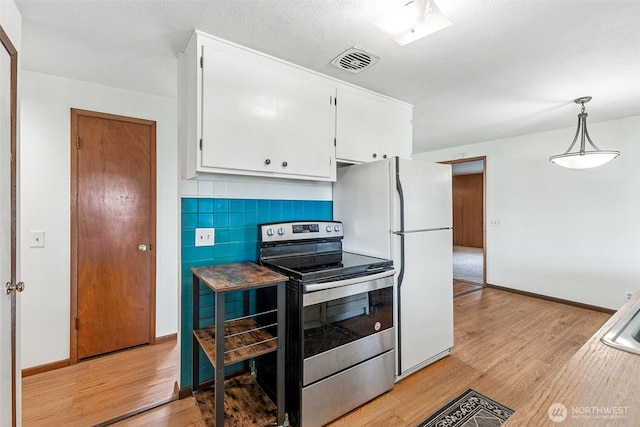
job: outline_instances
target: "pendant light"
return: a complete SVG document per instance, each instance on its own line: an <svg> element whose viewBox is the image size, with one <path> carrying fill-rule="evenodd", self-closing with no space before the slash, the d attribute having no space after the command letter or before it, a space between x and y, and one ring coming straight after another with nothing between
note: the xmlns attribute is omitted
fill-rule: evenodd
<svg viewBox="0 0 640 427"><path fill-rule="evenodd" d="M588 103L593 97L585 96L574 100L575 104L582 104L581 112L578 116L578 124L575 136L569 148L562 154L552 156L548 159L557 165L568 168L577 169L584 169L596 167L602 165L619 156L620 152L611 150L601 150L594 144L589 135L587 129L586 119L588 115L585 111L585 103ZM570 152L577 141L579 135L580 137L580 151ZM590 151L585 150L585 143L587 140L594 150Z"/></svg>

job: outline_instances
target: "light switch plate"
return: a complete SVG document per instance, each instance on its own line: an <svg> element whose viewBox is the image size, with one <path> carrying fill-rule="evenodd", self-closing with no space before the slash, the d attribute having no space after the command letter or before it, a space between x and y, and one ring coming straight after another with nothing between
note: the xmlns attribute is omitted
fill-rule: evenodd
<svg viewBox="0 0 640 427"><path fill-rule="evenodd" d="M40 248L45 246L44 237L45 239L45 232L43 231L30 231L30 247L33 248Z"/></svg>
<svg viewBox="0 0 640 427"><path fill-rule="evenodd" d="M215 241L215 228L196 228L195 233L195 246L213 246Z"/></svg>

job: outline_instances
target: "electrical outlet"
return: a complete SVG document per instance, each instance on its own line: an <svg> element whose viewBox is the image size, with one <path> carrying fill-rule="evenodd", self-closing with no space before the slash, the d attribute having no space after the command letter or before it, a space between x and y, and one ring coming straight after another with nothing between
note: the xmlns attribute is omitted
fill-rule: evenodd
<svg viewBox="0 0 640 427"><path fill-rule="evenodd" d="M213 246L214 244L215 228L196 228L195 233L195 246Z"/></svg>
<svg viewBox="0 0 640 427"><path fill-rule="evenodd" d="M633 296L633 292L631 291L626 291L626 301L629 301L632 297Z"/></svg>

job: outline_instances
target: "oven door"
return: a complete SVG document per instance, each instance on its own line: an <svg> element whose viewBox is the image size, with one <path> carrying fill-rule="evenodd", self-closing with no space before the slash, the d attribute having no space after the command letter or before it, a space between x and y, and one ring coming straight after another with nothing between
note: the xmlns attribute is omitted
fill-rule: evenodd
<svg viewBox="0 0 640 427"><path fill-rule="evenodd" d="M382 273L360 277L356 283L349 279L348 284L303 294L302 298L303 308L302 318L303 336L303 386L308 385L393 349L395 341L393 323L393 280L394 270L389 270Z"/></svg>

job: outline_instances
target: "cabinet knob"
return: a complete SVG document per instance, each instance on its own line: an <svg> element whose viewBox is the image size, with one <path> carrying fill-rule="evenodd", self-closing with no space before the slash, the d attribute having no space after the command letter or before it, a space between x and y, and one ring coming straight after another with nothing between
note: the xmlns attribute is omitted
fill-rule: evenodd
<svg viewBox="0 0 640 427"><path fill-rule="evenodd" d="M281 163L283 164L282 165L283 167L287 167L288 165L289 164L285 161Z"/></svg>
<svg viewBox="0 0 640 427"><path fill-rule="evenodd" d="M372 157L375 158L373 159L377 158L377 154L375 153L374 152Z"/></svg>
<svg viewBox="0 0 640 427"><path fill-rule="evenodd" d="M385 154L383 156L384 159L387 159L388 156Z"/></svg>
<svg viewBox="0 0 640 427"><path fill-rule="evenodd" d="M272 162L271 161L270 159L266 159L264 163L267 165L268 165Z"/></svg>

